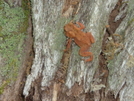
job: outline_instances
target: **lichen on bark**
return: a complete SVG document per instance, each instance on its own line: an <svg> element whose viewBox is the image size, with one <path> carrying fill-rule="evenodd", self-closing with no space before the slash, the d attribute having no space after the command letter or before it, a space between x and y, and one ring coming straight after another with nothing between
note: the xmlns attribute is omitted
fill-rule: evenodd
<svg viewBox="0 0 134 101"><path fill-rule="evenodd" d="M16 6L18 7L11 7L3 0L1 0L0 3L0 76L1 80L0 83L1 87L0 88L0 93L2 93L4 88L5 87L10 84L10 85L13 84L17 77L19 69L20 69L22 61L22 57L24 45L24 40L26 36L26 33L28 25L28 14L26 9L25 7L25 11L22 7Z"/></svg>

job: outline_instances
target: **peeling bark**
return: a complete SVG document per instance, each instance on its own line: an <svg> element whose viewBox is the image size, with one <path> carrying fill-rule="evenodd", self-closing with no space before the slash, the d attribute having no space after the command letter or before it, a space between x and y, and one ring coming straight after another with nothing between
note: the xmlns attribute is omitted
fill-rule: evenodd
<svg viewBox="0 0 134 101"><path fill-rule="evenodd" d="M56 37L54 33L58 33L51 30L47 32L46 31L47 28L53 28L50 26L57 26L62 30L65 23L60 24L62 25L57 25L58 21L52 25L47 26L47 24L47 23L55 20L59 18L61 20L66 23L66 19L61 18L60 15L62 9L58 9L63 6L63 2L58 2L56 1L52 2L46 1L43 3L48 2L48 5L53 5L57 11L57 17L53 18L53 16L48 14L49 18L46 15L41 15L48 11L50 12L54 12L54 10L48 9L47 10L47 6L40 4L40 8L36 7L36 0L31 3L33 3L33 13L35 10L39 12L34 13L33 20L34 18L34 31L35 43L34 47L35 51L35 57L31 73L27 79L23 94L28 97L28 91L30 91L31 83L34 82L34 78L38 78L39 75L42 75L44 79L43 78L41 82L41 86L45 90L47 86L50 90L50 95L53 96L53 101L59 100L63 100L67 101L73 97L76 97L72 100L78 100L83 99L83 101L86 101L86 94L92 95L91 100L97 101L102 100L116 101L119 100L120 96L116 96L120 93L116 93L108 88L110 77L111 72L109 67L110 61L115 59L116 52L110 53L110 60L106 54L105 48L113 47L109 52L115 50L115 45L118 44L118 40L116 38L109 44L110 41L107 39L111 36L115 37L114 34L115 30L117 30L119 25L123 22L127 13L127 3L123 3L126 1L119 0L105 1L105 5L101 0L96 2L83 0L80 2L81 6L79 11L77 15L73 15L72 18L74 20L73 16L77 16L77 20L84 23L89 29L86 31L91 31L94 36L97 42L91 47L91 51L94 51L94 55L95 57L93 61L89 63L84 63L77 54L77 46L73 43L71 53L69 57L69 65L67 61L67 67L63 67L62 62L60 64L57 62L61 60L62 53L59 54L60 57L55 57L56 53L60 52L64 48L58 48L61 50L53 50L51 47L55 44L52 35ZM64 16L67 14L66 18L71 15L75 7L75 6L70 3L72 2L66 1L65 6L63 10ZM106 30L106 25L110 24L110 30L113 32L110 32L108 27L108 34L104 37ZM45 21L46 24L40 24L42 26L38 27L41 22L44 18L48 19L47 21ZM51 98L46 96L48 95L44 93L43 94L47 100L51 100ZM48 75L47 71L51 69L51 74L52 75ZM58 61L54 62L54 56ZM51 65L45 65L51 62ZM102 40L105 45L101 44ZM58 75L54 78L54 74ZM58 8L54 5L59 5ZM109 19L109 14L112 19ZM88 93L93 92L93 95ZM79 83L76 85L75 85L77 81ZM48 20L52 17L53 19L50 20ZM43 36L46 40L42 39ZM55 30L57 27L53 27ZM65 44L59 44L63 46ZM42 101L44 98L42 95ZM70 12L70 7L72 8ZM113 21L116 22L117 23L113 23ZM109 35L112 33L114 35ZM43 53L44 47L45 51ZM51 67L56 67L52 69ZM105 12L102 11L105 9ZM58 70L59 72L55 72ZM38 14L38 16L35 15ZM42 74L45 73L45 75ZM69 98L66 97L69 96Z"/></svg>
<svg viewBox="0 0 134 101"><path fill-rule="evenodd" d="M63 0L65 1L57 0L31 0L32 8L32 21L33 27L34 47L34 59L32 63L27 67L31 67L23 70L26 70L22 77L18 79L17 83L22 81L22 78L26 72L27 76L24 87L19 91L19 89L16 89L17 95L21 92L22 95L21 100L30 101L129 101L134 101L133 83L134 55L133 48L134 40L133 42L134 34L134 13L133 0L100 0L96 1L88 0ZM79 56L78 52L79 48L75 43L72 44L71 49L65 52L64 50L66 45L66 38L64 34L64 25L72 20L82 22L86 27L83 31L91 32L94 37L96 41L89 50L93 53L94 57L93 61L89 62L84 62L83 59L84 57ZM32 48L32 46L29 47Z"/></svg>

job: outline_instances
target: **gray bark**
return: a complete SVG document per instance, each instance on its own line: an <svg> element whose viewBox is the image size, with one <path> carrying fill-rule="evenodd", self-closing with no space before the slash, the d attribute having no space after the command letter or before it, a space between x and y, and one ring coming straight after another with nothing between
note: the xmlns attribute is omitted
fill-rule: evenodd
<svg viewBox="0 0 134 101"><path fill-rule="evenodd" d="M73 85L77 83L82 86L82 90L79 91L86 93L90 91L94 92L94 101L100 101L103 95L104 99L102 100L106 100L104 96L107 96L110 91L113 94L115 99L119 96L119 101L134 101L133 94L134 96L133 90L134 86L133 85L133 66L134 68L133 61L133 45L134 41L133 40L134 36L133 31L133 22L134 16L132 2L133 4L133 0L122 0L120 7L116 16L114 20L116 22L121 19L124 18L121 23L116 29L115 33L117 33L122 39L119 43L117 39L118 44L124 48L116 47L110 50L104 51L102 49L102 43L106 30L105 26L109 24L109 16L111 12L114 8L118 1L116 0L91 1L87 0L82 0L80 8L77 15L75 15L75 20L83 23L86 27L85 31L91 32L96 41L89 50L94 53L94 60L91 62L87 62L81 61L81 57L78 54L78 48L74 43L73 45L68 67L67 73L67 77L65 82L65 86L69 89L73 89ZM34 33L34 38L35 38L34 42L35 58L32 66L32 70L27 79L26 82L23 93L27 97L34 81L42 76L40 84L41 90L42 91L46 89L43 87L49 86L54 83L51 82L54 78L56 71L61 64L60 63L61 57L63 53L64 48L65 38L63 30L64 25L69 22L69 18L65 18L64 16L61 16L61 13L64 2L60 0L51 1L49 0L40 1L36 0L32 0L33 21ZM101 76L99 69L99 61L99 57L101 52L105 54L104 56L107 60L107 65L109 73L104 75L108 76L107 78L107 83L102 83L103 78L100 78ZM50 101L51 99L47 94L43 93L45 97L42 96L42 101ZM99 94L99 91L105 88L104 95ZM113 58L108 60L107 56L109 55ZM81 98L86 99L85 96ZM115 45L116 43L112 44Z"/></svg>
<svg viewBox="0 0 134 101"><path fill-rule="evenodd" d="M63 1L59 0L31 0L32 8L33 37L34 39L34 55L35 55L31 69L28 73L24 87L23 94L25 101L89 101L134 101L134 94L133 90L134 88L133 84L134 58L133 46L134 42L133 40L134 36L134 11L133 0L73 0L75 1L67 0ZM93 61L89 62L84 62L85 57L81 57L78 53L80 48L73 42L72 47L68 52L64 52L65 47L66 43L66 38L64 34L64 25L70 22L72 20L76 21L83 23L86 27L83 32L91 32L95 39L95 43L90 47L90 51L92 52L94 57ZM107 26L110 25L110 27Z"/></svg>

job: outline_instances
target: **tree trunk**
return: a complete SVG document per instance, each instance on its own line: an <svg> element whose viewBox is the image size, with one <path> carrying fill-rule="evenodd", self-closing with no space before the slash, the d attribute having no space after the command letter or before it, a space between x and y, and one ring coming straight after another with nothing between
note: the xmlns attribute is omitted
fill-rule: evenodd
<svg viewBox="0 0 134 101"><path fill-rule="evenodd" d="M24 49L29 51L24 52L25 56L22 56L24 60L19 73L13 87L7 87L7 89L4 89L4 93L0 97L2 101L18 101L18 99L23 101L134 101L133 82L134 58L133 46L134 42L133 40L134 36L134 11L133 0L100 0L96 1L90 0L39 0L31 0L32 20L29 16L29 26L27 32L29 37L25 40L31 40L25 42L26 45ZM82 61L87 58L79 55L79 51L80 47L73 41L69 50L65 51L63 50L66 48L67 42L64 30L64 26L70 22L70 21L83 23L85 25L85 29L81 30L84 32L91 32L96 42L92 44L90 48L90 52L92 52L94 57L92 61L88 62ZM16 93L12 94L11 89ZM5 94L8 90L9 94ZM33 37L34 41L32 41L32 37ZM34 43L32 48L32 42ZM20 87L20 82L22 84ZM9 98L12 96L12 99ZM82 39L82 35L80 38Z"/></svg>

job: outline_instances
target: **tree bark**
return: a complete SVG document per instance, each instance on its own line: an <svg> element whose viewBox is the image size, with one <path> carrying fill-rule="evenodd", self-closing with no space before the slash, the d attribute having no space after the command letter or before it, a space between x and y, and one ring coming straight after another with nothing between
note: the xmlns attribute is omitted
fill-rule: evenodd
<svg viewBox="0 0 134 101"><path fill-rule="evenodd" d="M14 95L14 98L17 94L21 94L23 95L21 100L28 101L134 101L133 82L134 59L133 54L134 56L133 48L134 40L133 42L134 34L134 13L133 0L100 0L96 1L86 0L63 0L65 1L57 0L31 0L32 14L32 22L33 30L29 32L33 34L34 43L32 51L32 42L30 46L31 51L26 54L34 53L34 59L30 58L30 68L26 68L22 76L21 81L19 77L16 82L21 82L22 78L26 78L24 86L20 91L20 92ZM64 32L64 25L71 21L84 23L85 27L84 32L91 32L95 39L95 43L90 47L90 51L92 52L94 57L92 62L84 62L85 57L81 57L78 53L80 48L73 42L71 46L71 49L67 51L63 51L66 46L66 38ZM23 76L27 73L27 77ZM29 57L24 59L29 60ZM27 62L23 63L27 65Z"/></svg>

